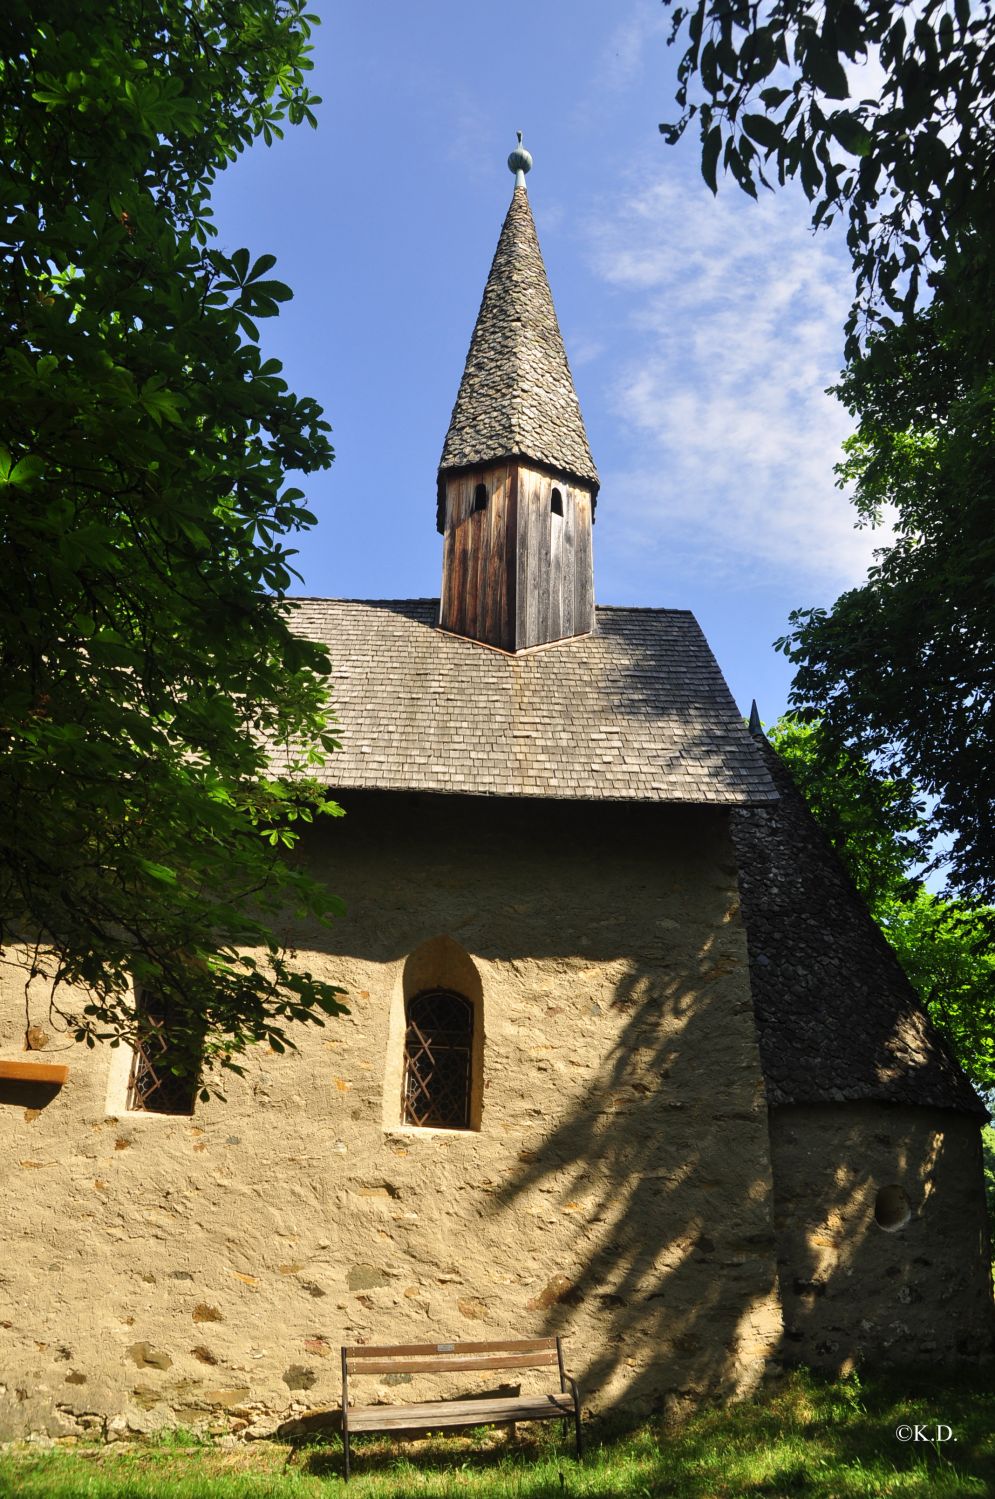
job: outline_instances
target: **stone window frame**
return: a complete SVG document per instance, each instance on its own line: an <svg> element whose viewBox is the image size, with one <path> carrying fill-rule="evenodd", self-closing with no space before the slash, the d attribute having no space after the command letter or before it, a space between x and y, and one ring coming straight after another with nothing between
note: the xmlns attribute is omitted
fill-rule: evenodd
<svg viewBox="0 0 995 1499"><path fill-rule="evenodd" d="M201 1070L190 1084L185 1086L189 1094L189 1108L151 1108L135 1104L135 1074L141 1063L144 1049L127 1043L123 1043L112 1050L107 1082L106 1114L133 1119L191 1119L195 1114L199 1093L203 1083ZM143 1007L142 1003L145 992L139 983L132 984L130 1008L137 1018ZM145 1051L144 1056L154 1069L154 1060Z"/></svg>
<svg viewBox="0 0 995 1499"><path fill-rule="evenodd" d="M445 935L425 940L396 965L389 1007L384 1075L382 1126L386 1134L425 1137L474 1139L483 1128L485 1017L483 984L476 962L454 939ZM404 1116L405 1043L407 1036L408 1005L411 1000L431 990L452 992L472 1009L472 1030L468 1122L463 1126L409 1123Z"/></svg>

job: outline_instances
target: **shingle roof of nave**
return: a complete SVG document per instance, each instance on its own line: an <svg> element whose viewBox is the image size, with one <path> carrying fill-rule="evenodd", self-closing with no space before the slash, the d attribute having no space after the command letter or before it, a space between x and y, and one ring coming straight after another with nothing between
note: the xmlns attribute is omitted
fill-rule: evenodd
<svg viewBox="0 0 995 1499"><path fill-rule="evenodd" d="M485 288L440 463L440 472L521 455L592 484L596 492L599 482L572 379L525 187L515 187Z"/></svg>
<svg viewBox="0 0 995 1499"><path fill-rule="evenodd" d="M332 662L331 684L341 746L322 773L331 785L484 795L747 805L775 800L773 785L696 621L688 611L598 607L595 632L513 657L437 630L437 600L354 601L313 598L292 600L292 628L328 645Z"/></svg>
<svg viewBox="0 0 995 1499"><path fill-rule="evenodd" d="M784 762L762 736L756 740L781 799L774 806L736 810L731 820L740 869L740 884L760 1053L770 1104L817 1104L867 1100L937 1107L984 1115L985 1109L938 1031L931 1023L897 959L813 817Z"/></svg>

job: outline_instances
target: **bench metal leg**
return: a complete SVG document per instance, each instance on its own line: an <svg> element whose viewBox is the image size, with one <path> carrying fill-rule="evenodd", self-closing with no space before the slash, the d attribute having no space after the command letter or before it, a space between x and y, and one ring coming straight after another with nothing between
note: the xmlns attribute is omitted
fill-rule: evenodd
<svg viewBox="0 0 995 1499"><path fill-rule="evenodd" d="M578 1458L582 1457L583 1443L579 1388L575 1379L568 1375L564 1374L563 1379L564 1386L568 1385L572 1394L574 1407L574 1417L576 1452Z"/></svg>
<svg viewBox="0 0 995 1499"><path fill-rule="evenodd" d="M348 1482L350 1475L350 1442L348 1424L348 1408L349 1404L348 1385L348 1356L346 1347L342 1347L341 1352L342 1382L342 1412L341 1423L344 1451L344 1480Z"/></svg>

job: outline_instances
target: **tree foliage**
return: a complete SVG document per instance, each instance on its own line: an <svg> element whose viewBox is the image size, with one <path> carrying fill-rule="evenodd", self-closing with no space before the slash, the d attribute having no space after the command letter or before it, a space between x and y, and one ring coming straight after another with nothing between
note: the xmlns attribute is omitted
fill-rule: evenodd
<svg viewBox="0 0 995 1499"><path fill-rule="evenodd" d="M995 1098L995 953L992 948L991 912L946 899L919 888L910 901L893 896L877 909L881 927L934 1022L939 1027L978 1089L990 1098Z"/></svg>
<svg viewBox="0 0 995 1499"><path fill-rule="evenodd" d="M995 1126L990 1124L983 1127L981 1133L983 1173L990 1220L993 1243L995 1243Z"/></svg>
<svg viewBox="0 0 995 1499"><path fill-rule="evenodd" d="M930 894L916 877L917 860L930 825L910 783L891 780L850 750L841 750L821 722L786 715L770 730L770 740L789 768L812 813L840 857L930 1015L978 1090L995 1099L995 951L992 944L994 910Z"/></svg>
<svg viewBox="0 0 995 1499"><path fill-rule="evenodd" d="M320 407L290 392L277 362L262 355L257 325L292 294L271 276L275 257L214 248L209 193L216 176L260 135L269 143L287 122L314 121L307 79L310 20L297 0L11 0L0 23L0 220L4 257L0 283L0 525L5 563L0 609L0 913L4 944L30 943L39 955L35 967L90 990L87 1008L61 1012L80 1038L129 1035L131 979L170 994L178 1065L206 1032L208 1053L228 1062L250 1041L267 1038L280 1050L284 1023L339 1011L338 988L296 970L273 930L277 913L300 910L325 921L339 908L333 897L283 858L302 820L339 810L303 779L334 744L328 724L323 650L291 633L283 600L293 574L287 536L315 522L287 473L325 469L333 457ZM268 772L264 743L291 745L284 779Z"/></svg>
<svg viewBox="0 0 995 1499"><path fill-rule="evenodd" d="M889 515L894 533L862 585L843 594L830 610L808 609L792 612L790 632L778 643L796 666L791 702L822 714L838 741L894 767L901 765L934 799L932 818L952 887L981 900L995 902L995 526L995 380L988 356L975 349L974 299L953 279L942 286L932 308L874 341L868 353L846 371L839 392L860 423L838 468L841 484L853 484L857 510L870 523Z"/></svg>
<svg viewBox="0 0 995 1499"><path fill-rule="evenodd" d="M847 367L837 391L858 425L837 473L842 487L850 484L863 523L891 522L894 536L880 551L865 584L844 594L831 609L797 610L780 646L796 666L791 704L819 716L839 747L876 761L892 779L907 776L928 794L953 888L970 898L995 903L995 389L992 334L995 305L995 4L940 0L900 4L871 0L778 0L762 8L732 0L701 0L674 10L674 37L688 31L679 77L680 122L665 129L672 140L698 120L704 177L715 190L719 162L754 197L760 183L798 178L811 203L815 228L842 216L856 273L856 298L847 326ZM860 60L869 59L882 80L875 98L851 98Z"/></svg>
<svg viewBox="0 0 995 1499"><path fill-rule="evenodd" d="M747 0L662 0L673 9L672 42L687 33L678 75L679 121L659 128L674 143L694 119L700 131L702 173L714 193L720 164L746 192L797 178L811 203L816 228L842 214L857 278L857 296L848 324L847 357L856 357L861 334L911 314L925 298L929 277L974 228L992 184L995 95L995 12L989 2L973 5L967 0L919 0L914 4L882 0L776 0L762 7ZM869 60L882 70L881 92L857 100L850 95L859 65Z"/></svg>

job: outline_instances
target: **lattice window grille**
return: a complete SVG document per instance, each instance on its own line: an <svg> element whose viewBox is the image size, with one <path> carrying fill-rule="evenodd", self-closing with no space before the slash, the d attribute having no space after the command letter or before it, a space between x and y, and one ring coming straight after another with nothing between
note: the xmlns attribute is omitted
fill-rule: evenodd
<svg viewBox="0 0 995 1499"><path fill-rule="evenodd" d="M175 1114L192 1114L198 1078L187 1074L180 1076L172 1072L168 1031L168 1005L158 997L140 988L136 994L137 1032L129 1080L127 1105L130 1110Z"/></svg>
<svg viewBox="0 0 995 1499"><path fill-rule="evenodd" d="M439 990L417 996L408 1003L402 1105L404 1122L423 1127L450 1128L468 1128L470 1122L471 1074L473 1007L463 996Z"/></svg>

